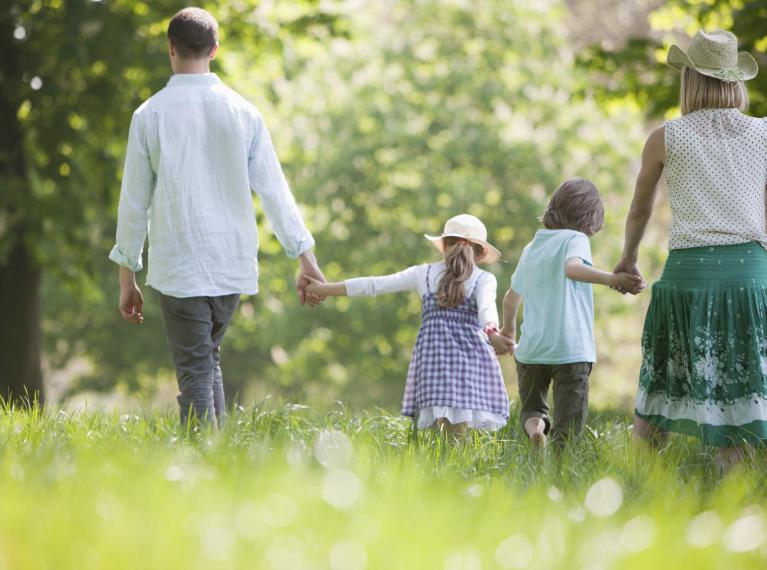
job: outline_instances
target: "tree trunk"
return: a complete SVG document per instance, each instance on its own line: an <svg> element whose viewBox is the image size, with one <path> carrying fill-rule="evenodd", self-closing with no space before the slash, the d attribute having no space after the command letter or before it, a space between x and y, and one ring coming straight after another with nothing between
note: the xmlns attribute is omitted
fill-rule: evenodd
<svg viewBox="0 0 767 570"><path fill-rule="evenodd" d="M41 272L24 243L23 236L17 235L9 256L0 265L0 327L0 397L16 404L26 405L38 401L42 403L44 395L40 362L41 342L41 307L40 294Z"/></svg>
<svg viewBox="0 0 767 570"><path fill-rule="evenodd" d="M43 400L42 376L40 362L41 340L41 308L40 293L41 271L25 238L30 225L26 217L30 204L23 131L17 115L26 88L22 78L20 60L20 44L13 37L15 23L10 10L0 10L0 81L3 85L0 95L0 187L0 212L10 227L0 228L0 292L0 397L22 405Z"/></svg>

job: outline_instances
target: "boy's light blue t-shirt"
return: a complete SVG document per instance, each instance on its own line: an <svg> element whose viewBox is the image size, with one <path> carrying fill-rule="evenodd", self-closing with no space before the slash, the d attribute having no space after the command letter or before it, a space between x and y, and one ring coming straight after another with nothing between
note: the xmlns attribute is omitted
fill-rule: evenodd
<svg viewBox="0 0 767 570"><path fill-rule="evenodd" d="M546 230L538 230L533 240L525 247L511 281L511 288L523 297L523 321L519 343L515 352L515 358L524 364L560 364L580 362L596 362L596 352L594 334L594 314L592 285L567 278L565 272L565 261L578 256L588 264L592 264L589 239L585 234L572 230Z"/></svg>

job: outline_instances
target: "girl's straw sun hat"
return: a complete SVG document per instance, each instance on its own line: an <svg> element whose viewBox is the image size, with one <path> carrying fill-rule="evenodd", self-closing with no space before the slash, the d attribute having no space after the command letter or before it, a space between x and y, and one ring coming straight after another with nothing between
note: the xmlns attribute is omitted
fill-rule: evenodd
<svg viewBox="0 0 767 570"><path fill-rule="evenodd" d="M440 236L435 236L424 234L426 238L431 241L440 252L443 252L444 248L443 238L448 237L462 238L483 247L484 255L476 261L484 263L494 263L500 258L501 252L495 247L487 242L487 230L485 226L477 217L466 214L460 214L448 220L445 224L443 232Z"/></svg>
<svg viewBox="0 0 767 570"><path fill-rule="evenodd" d="M737 37L728 31L715 31L708 33L699 30L692 40L686 52L674 44L669 51L667 60L669 65L678 69L685 67L693 69L699 73L725 81L746 81L754 78L758 71L758 66L752 55L746 52L738 52Z"/></svg>

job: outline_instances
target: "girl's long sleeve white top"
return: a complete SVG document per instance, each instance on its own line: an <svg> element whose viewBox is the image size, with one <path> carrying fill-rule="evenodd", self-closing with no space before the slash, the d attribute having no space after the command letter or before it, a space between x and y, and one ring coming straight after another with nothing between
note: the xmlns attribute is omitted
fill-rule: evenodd
<svg viewBox="0 0 767 570"><path fill-rule="evenodd" d="M344 282L348 296L360 296L371 297L383 294L415 290L421 297L429 291L434 293L445 271L446 263L442 262L412 266L391 275L363 277L349 279ZM475 267L471 277L464 283L468 291L474 288L472 293L477 302L480 326L484 326L488 324L498 324L498 313L496 304L497 282L495 276L491 273Z"/></svg>

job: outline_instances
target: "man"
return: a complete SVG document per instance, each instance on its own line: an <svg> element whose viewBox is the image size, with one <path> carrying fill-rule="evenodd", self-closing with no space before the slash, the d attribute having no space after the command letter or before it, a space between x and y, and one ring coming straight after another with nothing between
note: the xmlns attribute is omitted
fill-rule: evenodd
<svg viewBox="0 0 767 570"><path fill-rule="evenodd" d="M270 136L259 111L210 72L210 63L218 49L218 24L209 13L199 8L185 8L172 17L168 29L170 63L174 73L167 86L145 102L132 115L118 213L117 240L109 258L120 265L120 310L125 321L141 324L143 297L134 276L142 269L142 247L149 232L148 285L159 291L162 316L177 375L182 425L191 417L216 425L225 410L219 348L241 295L258 293L257 236L252 190L259 195L264 211L287 255L299 259L300 267L297 289L302 304L316 305L323 299L305 292L310 277L324 279L311 249L315 243L300 215L273 148Z"/></svg>

